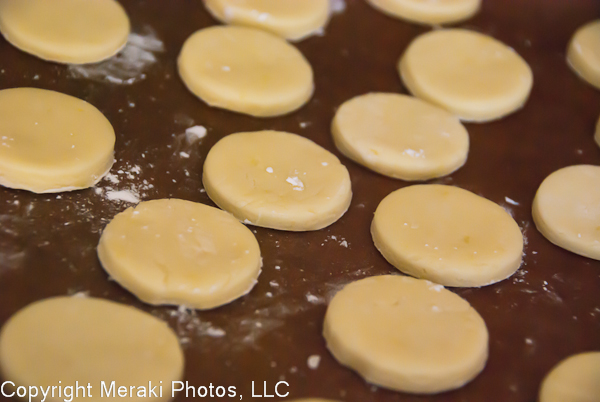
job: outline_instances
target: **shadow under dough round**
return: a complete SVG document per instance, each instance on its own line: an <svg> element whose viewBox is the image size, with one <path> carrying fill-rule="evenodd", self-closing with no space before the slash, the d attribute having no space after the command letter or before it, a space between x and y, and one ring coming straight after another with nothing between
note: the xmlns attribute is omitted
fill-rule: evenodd
<svg viewBox="0 0 600 402"><path fill-rule="evenodd" d="M410 96L387 93L371 93L356 97L344 103L337 111L332 124L333 138L338 149L349 158L374 171L387 176L404 180L425 180L448 175L462 166L467 158L469 147L469 137L466 129L454 115L440 108Z"/></svg>
<svg viewBox="0 0 600 402"><path fill-rule="evenodd" d="M397 391L421 394L432 394L459 388L477 376L484 368L488 355L488 332L484 321L466 300L436 284L426 281L398 275L387 275L366 278L347 285L334 296L327 309L323 332L328 349L340 363L358 372L367 382Z"/></svg>
<svg viewBox="0 0 600 402"><path fill-rule="evenodd" d="M23 51L45 60L61 63L80 64L100 62L114 55L126 45L130 31L130 25L128 17L122 6L114 0L0 0L0 31L8 42Z"/></svg>
<svg viewBox="0 0 600 402"><path fill-rule="evenodd" d="M539 402L600 402L600 361L600 352L588 352L571 356L561 362L551 370L542 383L540 391Z"/></svg>
<svg viewBox="0 0 600 402"><path fill-rule="evenodd" d="M209 309L226 304L248 293L254 286L260 273L262 262L258 243L251 231L226 212L203 204L176 199L163 199L143 202L118 214L104 229L98 247L98 253L102 266L113 279L144 302L155 305L180 305L197 309Z"/></svg>
<svg viewBox="0 0 600 402"><path fill-rule="evenodd" d="M264 30L293 41L297 41L316 33L323 29L328 21L330 13L330 0L206 0L205 5L208 11L218 20L227 24L248 26Z"/></svg>
<svg viewBox="0 0 600 402"><path fill-rule="evenodd" d="M408 21L422 24L433 25L459 22L470 18L476 14L479 10L481 5L481 0L438 0L434 1L412 0L366 0L375 8L388 15Z"/></svg>
<svg viewBox="0 0 600 402"><path fill-rule="evenodd" d="M534 221L538 230L551 242L558 246L577 254L600 261L600 166L584 165L577 165L560 169L552 173L543 181L534 198L532 212Z"/></svg>
<svg viewBox="0 0 600 402"><path fill-rule="evenodd" d="M191 92L209 105L258 117L268 117L286 114L303 106L311 97L314 89L312 68L301 52L278 36L253 28L229 26L217 26L200 30L190 36L184 44L178 59L178 71L184 83Z"/></svg>
<svg viewBox="0 0 600 402"><path fill-rule="evenodd" d="M453 287L478 287L490 285L510 277L521 266L524 243L520 228L511 216L501 207L491 201L458 187L431 184L405 187L390 194L378 206L371 227L371 231L375 245L385 258L397 269L409 275Z"/></svg>
<svg viewBox="0 0 600 402"><path fill-rule="evenodd" d="M208 195L217 205L245 223L279 230L300 231L317 230L326 227L338 220L348 209L352 195L349 173L336 156L313 142L296 134L274 131L261 131L228 135L215 144L208 154L203 168L203 184Z"/></svg>
<svg viewBox="0 0 600 402"><path fill-rule="evenodd" d="M398 70L405 85L412 94L446 109L464 121L483 122L498 119L523 107L529 96L533 83L533 74L527 63L511 48L489 36L463 29L444 29L429 32L419 36L410 44L398 63Z"/></svg>
<svg viewBox="0 0 600 402"><path fill-rule="evenodd" d="M163 397L151 398L157 402L171 400L171 382L183 379L184 355L176 335L166 323L147 313L129 306L102 299L72 296L51 298L36 302L20 310L7 321L0 333L0 371L3 378L13 381L16 386L31 387L62 387L92 384L91 400L99 400L101 381L105 381L108 387L113 380L118 386L136 387L150 383L157 385L162 381ZM79 393L79 401L88 399ZM57 401L64 399L52 397L48 400Z"/></svg>
<svg viewBox="0 0 600 402"><path fill-rule="evenodd" d="M51 193L88 188L96 184L110 169L114 162L115 133L110 123L98 109L83 100L57 92L33 88L0 89L0 185L11 188L27 190L37 193Z"/></svg>
<svg viewBox="0 0 600 402"><path fill-rule="evenodd" d="M580 77L593 86L600 89L600 20L595 20L578 29L571 40L567 52L567 62L571 67Z"/></svg>

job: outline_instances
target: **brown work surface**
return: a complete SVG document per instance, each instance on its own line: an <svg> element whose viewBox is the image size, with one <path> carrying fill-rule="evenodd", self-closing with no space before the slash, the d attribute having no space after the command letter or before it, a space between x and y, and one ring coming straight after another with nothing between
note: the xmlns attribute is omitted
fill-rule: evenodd
<svg viewBox="0 0 600 402"><path fill-rule="evenodd" d="M467 124L472 144L467 164L451 176L432 182L454 185L473 191L511 210L527 238L523 267L512 277L500 283L479 289L456 289L484 318L490 333L490 357L484 372L462 389L434 396L415 396L387 391L365 383L359 376L336 362L326 349L321 333L327 301L341 285L367 276L398 272L383 259L372 243L369 228L376 206L387 194L409 183L377 175L341 156L332 143L329 127L336 108L348 98L371 91L406 92L396 72L396 61L412 39L430 29L389 18L359 0L346 0L346 10L333 16L323 36L312 37L296 44L315 69L316 93L307 105L288 116L269 119L253 118L210 108L187 91L176 73L176 58L185 39L197 29L216 24L199 1L171 0L123 1L135 32L147 32L149 26L164 43L165 50L145 72L146 78L128 85L74 78L65 66L46 62L19 51L0 38L0 88L33 86L59 91L84 99L99 108L112 123L117 134L115 174L120 182L101 181L99 188L55 195L40 195L0 188L0 323L31 302L52 296L81 292L130 304L167 320L185 341L186 363L185 378L191 385L235 386L245 401L251 398L251 384L254 380L260 393L266 380L270 392L277 381L286 379L290 398L314 396L350 401L508 401L534 402L542 378L558 361L573 353L600 349L600 262L575 255L549 243L534 227L530 210L536 189L547 175L562 167L575 164L600 164L600 148L592 141L595 122L600 114L600 93L580 80L565 63L565 48L576 28L600 15L598 0L485 0L481 13L461 26L489 34L514 48L531 65L535 76L532 97L521 111L499 121L485 124ZM283 130L304 135L338 155L351 173L354 196L349 211L336 223L321 231L296 234L254 227L265 262L258 284L248 296L212 311L178 314L176 308L144 305L108 277L99 264L95 250L102 229L112 217L132 204L107 199L107 187L136 190L143 200L174 197L213 205L201 187L202 164L211 146L222 137L235 132L265 129ZM208 135L199 143L187 146L182 135L187 127L198 125L208 127ZM308 356L321 355L321 363L315 371L306 366ZM226 336L214 337L216 328L225 331ZM505 197L519 203L512 206Z"/></svg>

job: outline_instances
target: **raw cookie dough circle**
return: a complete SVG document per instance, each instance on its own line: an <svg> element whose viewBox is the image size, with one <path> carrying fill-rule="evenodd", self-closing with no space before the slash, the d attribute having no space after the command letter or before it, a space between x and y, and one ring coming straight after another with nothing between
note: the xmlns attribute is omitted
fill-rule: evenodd
<svg viewBox="0 0 600 402"><path fill-rule="evenodd" d="M442 107L457 115L461 120L481 122L498 119L517 110L524 105L529 95L533 82L532 72L528 65L513 49L490 37L476 32L460 29L433 30L416 38L410 45L400 60L398 67L403 81L412 94Z"/></svg>
<svg viewBox="0 0 600 402"><path fill-rule="evenodd" d="M86 102L74 97L53 91L31 88L0 89L0 184L6 187L27 190L38 193L60 192L86 188L93 186L108 172L114 161L115 133L110 123L98 109Z"/></svg>
<svg viewBox="0 0 600 402"><path fill-rule="evenodd" d="M372 93L353 98L342 105L338 110L333 121L332 130L334 141L339 150L351 159L381 174L405 180L425 180L449 174L461 167L466 161L469 147L469 139L467 131L456 117L444 110L412 97L398 94Z"/></svg>
<svg viewBox="0 0 600 402"><path fill-rule="evenodd" d="M220 140L209 152L204 165L203 181L207 194L218 206L230 212L240 220L253 225L283 230L298 231L317 230L326 227L338 220L348 209L352 195L349 173L336 156L309 140L298 135L274 131L262 131L232 134Z"/></svg>
<svg viewBox="0 0 600 402"><path fill-rule="evenodd" d="M98 247L98 254L103 267L111 277L143 301L154 305L165 304L183 305L191 308L208 309L226 304L246 294L253 288L260 273L262 262L258 243L251 231L226 212L198 203L176 199L164 199L144 202L117 215L107 226L103 232Z"/></svg>
<svg viewBox="0 0 600 402"><path fill-rule="evenodd" d="M363 279L348 285L333 298L326 312L324 327L324 336L329 350L340 363L355 370L368 382L398 391L422 394L431 394L459 388L477 376L485 366L488 354L488 332L484 321L468 302L440 286L427 281L396 275L387 275Z"/></svg>
<svg viewBox="0 0 600 402"><path fill-rule="evenodd" d="M596 20L580 28L574 35L569 45L567 55L567 62L575 72L587 82L600 90L600 20Z"/></svg>
<svg viewBox="0 0 600 402"><path fill-rule="evenodd" d="M584 165L578 165L563 168L549 175L542 183L536 194L533 204L533 218L537 228L550 242L574 253L593 259L600 260L600 166Z"/></svg>
<svg viewBox="0 0 600 402"><path fill-rule="evenodd" d="M322 29L328 21L330 12L329 7L330 0L206 0L205 4L209 12L217 19L224 23L248 26L265 30L290 40L300 40Z"/></svg>
<svg viewBox="0 0 600 402"><path fill-rule="evenodd" d="M24 387L74 386L76 381L85 386L90 383L92 387L92 397L80 397L73 400L97 402L107 399L100 397L100 385L103 380L109 385L114 380L118 386L147 386L149 381L157 385L162 381L164 396L150 399L156 402L170 400L171 382L180 380L183 376L184 358L177 336L166 323L145 312L114 302L95 298L57 297L36 302L22 309L9 319L0 332L0 370L3 378ZM64 398L50 398L46 401L59 402ZM40 401L42 397L41 391L35 400ZM146 400L136 397L127 400Z"/></svg>
<svg viewBox="0 0 600 402"><path fill-rule="evenodd" d="M386 197L377 208L371 227L371 231L375 245L386 259L399 270L414 277L426 279L446 286L463 287L478 287L492 284L511 276L521 265L523 249L523 237L517 223L502 207L484 198L457 187L441 185L415 185L397 190Z"/></svg>
<svg viewBox="0 0 600 402"><path fill-rule="evenodd" d="M21 50L43 59L60 63L82 64L98 62L111 57L126 45L130 29L129 19L123 7L115 0L0 0L0 31L9 42Z"/></svg>
<svg viewBox="0 0 600 402"><path fill-rule="evenodd" d="M188 38L184 44L178 60L178 70L183 81L190 91L211 106L217 107L258 117L266 117L282 115L298 109L309 100L313 92L313 73L310 64L298 50L281 38L269 33L253 28L226 26L218 26L200 30Z"/></svg>
<svg viewBox="0 0 600 402"><path fill-rule="evenodd" d="M541 386L539 402L600 402L600 357L600 352L588 352L569 357L557 365L546 377Z"/></svg>
<svg viewBox="0 0 600 402"><path fill-rule="evenodd" d="M468 19L478 12L481 4L481 0L438 0L434 1L428 0L367 0L370 4L382 12L391 16L417 23L432 25L458 22Z"/></svg>

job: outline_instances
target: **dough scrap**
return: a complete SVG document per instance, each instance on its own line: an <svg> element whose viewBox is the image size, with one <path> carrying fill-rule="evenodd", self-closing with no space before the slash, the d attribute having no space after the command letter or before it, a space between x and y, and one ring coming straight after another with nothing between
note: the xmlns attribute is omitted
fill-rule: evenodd
<svg viewBox="0 0 600 402"><path fill-rule="evenodd" d="M220 140L209 152L204 165L203 183L208 195L218 206L230 212L240 220L253 225L283 230L296 231L317 230L326 227L338 220L348 209L352 195L349 173L336 156L306 138L294 134L275 131L262 131L232 134Z"/></svg>
<svg viewBox="0 0 600 402"><path fill-rule="evenodd" d="M171 382L180 380L183 376L184 358L177 336L166 323L149 314L131 307L103 299L72 297L57 297L36 302L24 308L11 317L0 332L0 371L4 379L24 387L74 386L76 381L85 386L90 382L92 397L80 397L73 400L97 402L108 399L100 397L101 380L109 385L113 380L119 386L147 386L149 381L156 385L162 380L163 397L152 398L157 402L170 400ZM55 392L55 398L48 397L46 401L54 402L63 401ZM44 396L38 391L38 397L32 399L39 402ZM131 398L141 401L147 398Z"/></svg>
<svg viewBox="0 0 600 402"><path fill-rule="evenodd" d="M516 222L502 207L484 198L457 187L441 185L413 185L393 192L384 199L377 208L371 227L371 231L375 245L385 258L399 270L414 277L426 279L446 286L461 287L479 287L489 285L510 277L521 266L523 249L523 236Z"/></svg>
<svg viewBox="0 0 600 402"><path fill-rule="evenodd" d="M375 8L390 16L421 24L433 25L459 22L470 18L479 11L481 4L481 0L438 0L434 1L428 0L366 0Z"/></svg>
<svg viewBox="0 0 600 402"><path fill-rule="evenodd" d="M591 85L600 89L600 20L595 20L578 29L571 40L567 52L567 61L571 68L582 78Z"/></svg>
<svg viewBox="0 0 600 402"><path fill-rule="evenodd" d="M0 89L0 185L11 188L28 190L37 193L49 193L81 189L93 186L109 171L114 162L115 133L110 123L100 111L88 103L77 98L57 92L33 88Z"/></svg>
<svg viewBox="0 0 600 402"><path fill-rule="evenodd" d="M103 232L98 247L98 255L104 268L110 276L144 302L155 305L164 304L182 305L198 309L209 309L226 304L248 293L253 288L260 273L262 262L258 243L251 231L226 212L198 203L176 199L160 199L141 203L117 215L107 226Z"/></svg>
<svg viewBox="0 0 600 402"><path fill-rule="evenodd" d="M205 5L209 12L219 21L229 24L247 26L265 30L290 40L296 41L322 30L327 23L330 15L329 4L330 0L206 0Z"/></svg>
<svg viewBox="0 0 600 402"><path fill-rule="evenodd" d="M488 36L472 31L460 29L445 29L428 32L416 38L409 46L399 61L398 68L403 82L413 95L438 105L457 115L461 120L479 122L494 120L514 112L525 104L529 96L533 83L532 71L525 61L512 49L504 44Z"/></svg>
<svg viewBox="0 0 600 402"><path fill-rule="evenodd" d="M200 30L188 38L184 44L178 59L178 70L183 81L190 91L209 105L258 117L267 117L283 115L298 109L311 98L314 88L312 67L298 50L281 38L258 29L232 26L217 26Z"/></svg>
<svg viewBox="0 0 600 402"><path fill-rule="evenodd" d="M600 166L584 165L577 165L560 169L554 172L544 180L538 190L534 199L532 211L534 221L538 230L551 242L558 246L577 254L600 261Z"/></svg>
<svg viewBox="0 0 600 402"><path fill-rule="evenodd" d="M547 375L542 384L540 392L539 402L600 402L600 359L600 352L588 352L571 356L561 362Z"/></svg>
<svg viewBox="0 0 600 402"><path fill-rule="evenodd" d="M488 354L488 332L484 321L468 302L440 286L427 281L396 275L386 275L366 278L349 284L334 297L327 310L324 325L324 336L329 350L340 363L356 371L368 382L397 391L421 394L431 394L459 388L477 376L485 366Z"/></svg>
<svg viewBox="0 0 600 402"><path fill-rule="evenodd" d="M130 32L130 25L128 17L124 9L116 0L0 0L0 31L8 42L23 51L45 60L61 63L79 64L100 62L114 55L125 46Z"/></svg>
<svg viewBox="0 0 600 402"><path fill-rule="evenodd" d="M333 121L332 128L333 138L338 149L349 158L381 174L405 180L425 180L447 175L461 167L466 162L469 146L468 132L456 117L444 110L412 97L398 94L378 93L371 93L356 97L344 103L338 110Z"/></svg>

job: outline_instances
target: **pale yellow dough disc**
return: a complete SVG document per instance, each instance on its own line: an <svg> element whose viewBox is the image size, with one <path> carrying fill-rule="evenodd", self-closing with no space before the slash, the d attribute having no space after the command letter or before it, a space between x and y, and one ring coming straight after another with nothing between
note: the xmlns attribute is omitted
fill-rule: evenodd
<svg viewBox="0 0 600 402"><path fill-rule="evenodd" d="M16 88L0 90L0 185L7 187L27 190L38 193L59 192L86 188L94 185L108 172L114 161L115 133L110 123L98 109L84 101L74 97L52 91L32 88Z"/></svg>
<svg viewBox="0 0 600 402"><path fill-rule="evenodd" d="M309 140L295 134L273 131L261 131L232 134L219 141L210 151L204 164L203 181L207 194L218 206L230 212L241 221L259 226L283 230L298 231L319 230L337 221L348 209L352 195L349 173L336 156Z"/></svg>
<svg viewBox="0 0 600 402"><path fill-rule="evenodd" d="M246 294L254 287L261 270L262 262L258 243L251 231L226 212L202 204L176 199L164 199L144 202L117 215L107 226L103 232L98 247L98 254L103 267L111 277L143 301L154 305L165 304L179 305L199 309L207 309L221 306Z"/></svg>
<svg viewBox="0 0 600 402"><path fill-rule="evenodd" d="M397 94L373 93L353 98L342 105L338 110L333 121L332 130L334 141L339 150L353 160L379 173L395 178L406 180L425 180L442 176L452 173L466 162L469 146L468 132L456 117L444 110L413 97Z"/></svg>
<svg viewBox="0 0 600 402"><path fill-rule="evenodd" d="M600 261L600 166L581 165L563 168L549 175L542 183L535 196L532 209L534 221L539 231L550 241L558 246L577 254Z"/></svg>
<svg viewBox="0 0 600 402"><path fill-rule="evenodd" d="M371 229L375 245L386 259L399 270L414 277L426 279L446 286L461 287L481 287L500 281L512 275L520 267L523 250L523 237L517 223L502 207L484 198L457 187L441 185L414 185L393 192L382 201L376 210Z"/></svg>
<svg viewBox="0 0 600 402"><path fill-rule="evenodd" d="M484 321L468 302L440 286L427 281L401 276L387 275L363 279L348 285L333 298L327 310L324 325L324 336L329 350L340 363L355 370L368 382L397 391L422 394L432 394L459 388L477 376L485 366L488 354L488 332Z"/></svg>
<svg viewBox="0 0 600 402"><path fill-rule="evenodd" d="M442 107L455 114L462 120L480 122L498 119L521 108L527 100L533 84L533 76L530 67L514 50L502 43L488 36L472 31L460 29L449 29L432 31L418 37L411 43L399 62L398 68L403 81L412 94Z"/></svg>
<svg viewBox="0 0 600 402"><path fill-rule="evenodd" d="M206 0L205 4L209 12L216 18L222 22L230 24L248 26L265 30L290 40L300 40L323 29L329 18L329 0Z"/></svg>
<svg viewBox="0 0 600 402"><path fill-rule="evenodd" d="M167 324L149 314L131 307L102 299L71 297L57 297L36 302L22 309L9 319L0 332L0 371L4 380L13 382L16 386L37 387L38 396L31 399L38 402L44 399L39 387L63 387L79 385L84 387L91 386L91 395L83 396L81 388L75 401L97 402L112 399L100 394L102 380L109 388L113 380L117 387L143 386L147 387L150 380L155 387L162 381L163 393L161 398L125 398L130 401L151 400L155 402L169 401L171 392L171 382L180 380L183 375L184 357L177 337ZM54 397L46 397L47 402L61 402L65 399L58 396L58 389L55 389Z"/></svg>
<svg viewBox="0 0 600 402"><path fill-rule="evenodd" d="M479 11L481 4L481 0L380 0L367 0L371 5L388 15L413 22L422 24L435 25L440 24L453 23L465 20L471 17Z"/></svg>
<svg viewBox="0 0 600 402"><path fill-rule="evenodd" d="M126 44L130 30L129 20L124 8L115 0L0 0L0 31L9 42L21 50L43 59L60 63L78 64L99 62L114 55Z"/></svg>
<svg viewBox="0 0 600 402"><path fill-rule="evenodd" d="M569 357L560 363L547 375L542 384L540 392L539 402L600 402L600 352L588 352Z"/></svg>
<svg viewBox="0 0 600 402"><path fill-rule="evenodd" d="M593 86L600 89L600 20L595 20L581 27L574 35L569 45L567 53L567 59L568 63L575 72L586 81Z"/></svg>
<svg viewBox="0 0 600 402"><path fill-rule="evenodd" d="M266 117L282 115L298 109L309 100L313 92L313 73L310 64L298 50L281 38L269 33L252 28L229 26L218 26L200 30L187 39L182 48L178 61L178 70L183 81L190 91L211 106L217 107L258 117Z"/></svg>

